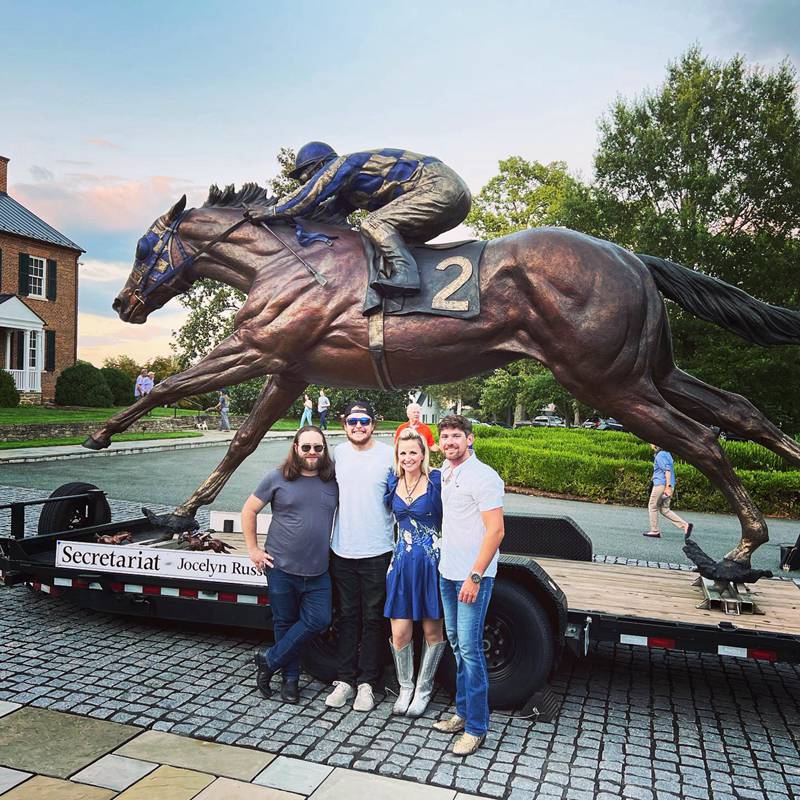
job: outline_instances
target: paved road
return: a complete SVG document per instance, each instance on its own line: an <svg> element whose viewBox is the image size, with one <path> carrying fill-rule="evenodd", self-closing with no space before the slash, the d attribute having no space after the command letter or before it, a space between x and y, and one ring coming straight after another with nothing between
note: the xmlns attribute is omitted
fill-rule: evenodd
<svg viewBox="0 0 800 800"><path fill-rule="evenodd" d="M95 484L105 490L110 498L155 505L174 506L186 498L208 475L224 455L224 446L29 464L7 464L0 467L0 485L34 488L49 492L62 483L78 480ZM663 563L688 564L681 550L682 538L680 531L667 522L662 526L662 540L646 539L640 535L648 526L646 509L506 494L506 506L509 511L571 516L591 538L597 554ZM238 469L212 507L221 510L238 510L265 472L281 462L288 450L288 441L265 441ZM686 512L685 517L695 523L695 539L714 557L722 557L739 539L739 526L735 516ZM800 533L798 521L770 520L771 541L756 552L754 566L777 570L780 544L795 541Z"/></svg>

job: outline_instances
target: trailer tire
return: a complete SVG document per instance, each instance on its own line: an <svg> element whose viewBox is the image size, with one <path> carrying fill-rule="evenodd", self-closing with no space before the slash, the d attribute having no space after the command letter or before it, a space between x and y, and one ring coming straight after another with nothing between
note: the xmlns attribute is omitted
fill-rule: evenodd
<svg viewBox="0 0 800 800"><path fill-rule="evenodd" d="M555 660L555 648L552 629L547 613L535 596L523 587L510 580L501 578L495 582L484 628L484 651L486 656L489 681L489 705L493 708L511 708L523 705L535 692L546 684ZM449 651L441 666L438 675L444 685L455 692L455 661Z"/></svg>
<svg viewBox="0 0 800 800"><path fill-rule="evenodd" d="M45 504L40 514L37 533L41 535L83 527L105 524L111 521L111 510L104 495L91 508L86 501L78 500L67 500ZM97 489L93 484L80 482L63 484L50 494L51 498L80 494Z"/></svg>

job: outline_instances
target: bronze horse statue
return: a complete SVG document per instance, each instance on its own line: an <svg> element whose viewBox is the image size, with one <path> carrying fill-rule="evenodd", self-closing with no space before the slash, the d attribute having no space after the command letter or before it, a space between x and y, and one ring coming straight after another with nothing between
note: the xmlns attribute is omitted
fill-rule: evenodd
<svg viewBox="0 0 800 800"><path fill-rule="evenodd" d="M800 445L781 431L744 397L709 386L675 367L663 293L692 313L760 344L800 343L800 313L764 304L732 286L692 270L567 229L543 228L523 231L487 242L480 265L481 314L474 321L414 314L384 318L385 364L398 387L456 381L528 356L543 363L577 400L621 421L631 432L680 456L704 473L723 493L741 523L741 541L724 557L728 565L749 567L752 551L768 540L767 524L740 482L709 425L715 425L762 445L800 466ZM300 249L287 221L251 225L248 214L271 205L263 190L249 184L238 193L213 188L204 207L185 211L185 196L140 239L133 271L113 305L122 320L138 324L201 277L217 280L248 294L231 334L197 364L157 385L151 393L108 420L84 445L97 450L154 407L260 376L270 376L251 414L237 432L218 467L173 514L190 526L198 507L212 503L232 473L310 383L358 387L379 386L370 353L368 319L361 313L368 273L363 244L358 232L313 221L303 225L336 238L332 247L321 241Z"/></svg>

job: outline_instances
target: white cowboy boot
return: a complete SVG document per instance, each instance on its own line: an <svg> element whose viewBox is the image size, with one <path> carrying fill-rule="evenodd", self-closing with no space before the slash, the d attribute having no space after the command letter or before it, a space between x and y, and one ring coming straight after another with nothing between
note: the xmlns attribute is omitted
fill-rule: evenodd
<svg viewBox="0 0 800 800"><path fill-rule="evenodd" d="M413 640L400 650L396 650L390 638L390 645L394 660L399 687L398 699L393 706L392 715L405 715L414 694L414 685Z"/></svg>
<svg viewBox="0 0 800 800"><path fill-rule="evenodd" d="M434 679L446 645L445 640L431 645L425 641L423 648L423 655L421 661L414 698L405 714L410 717L419 717L424 713L429 703L434 687Z"/></svg>

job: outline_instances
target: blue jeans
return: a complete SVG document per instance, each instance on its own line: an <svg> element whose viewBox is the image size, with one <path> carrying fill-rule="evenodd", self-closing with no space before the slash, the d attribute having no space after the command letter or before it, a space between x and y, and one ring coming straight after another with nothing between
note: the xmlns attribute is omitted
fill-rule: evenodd
<svg viewBox="0 0 800 800"><path fill-rule="evenodd" d="M300 429L306 425L312 425L312 410L308 408L304 408L303 412L300 419L299 425Z"/></svg>
<svg viewBox="0 0 800 800"><path fill-rule="evenodd" d="M266 651L267 664L274 673L282 668L284 679L298 679L300 672L300 657L306 644L329 627L332 613L331 581L328 572L312 577L296 576L275 568L267 569L267 579L273 618L275 644Z"/></svg>
<svg viewBox="0 0 800 800"><path fill-rule="evenodd" d="M320 411L320 422L319 427L323 430L327 430L327 421L328 409L323 409L325 410Z"/></svg>
<svg viewBox="0 0 800 800"><path fill-rule="evenodd" d="M220 414L220 424L219 429L223 431L228 431L231 429L228 414L229 413L227 409L221 409Z"/></svg>
<svg viewBox="0 0 800 800"><path fill-rule="evenodd" d="M488 695L488 675L483 647L483 628L495 578L483 577L476 601L470 604L458 601L458 597L463 581L450 580L440 576L440 586L447 636L454 654L457 668L456 681L456 714L465 720L465 731L475 736L484 736L488 729L489 718Z"/></svg>

